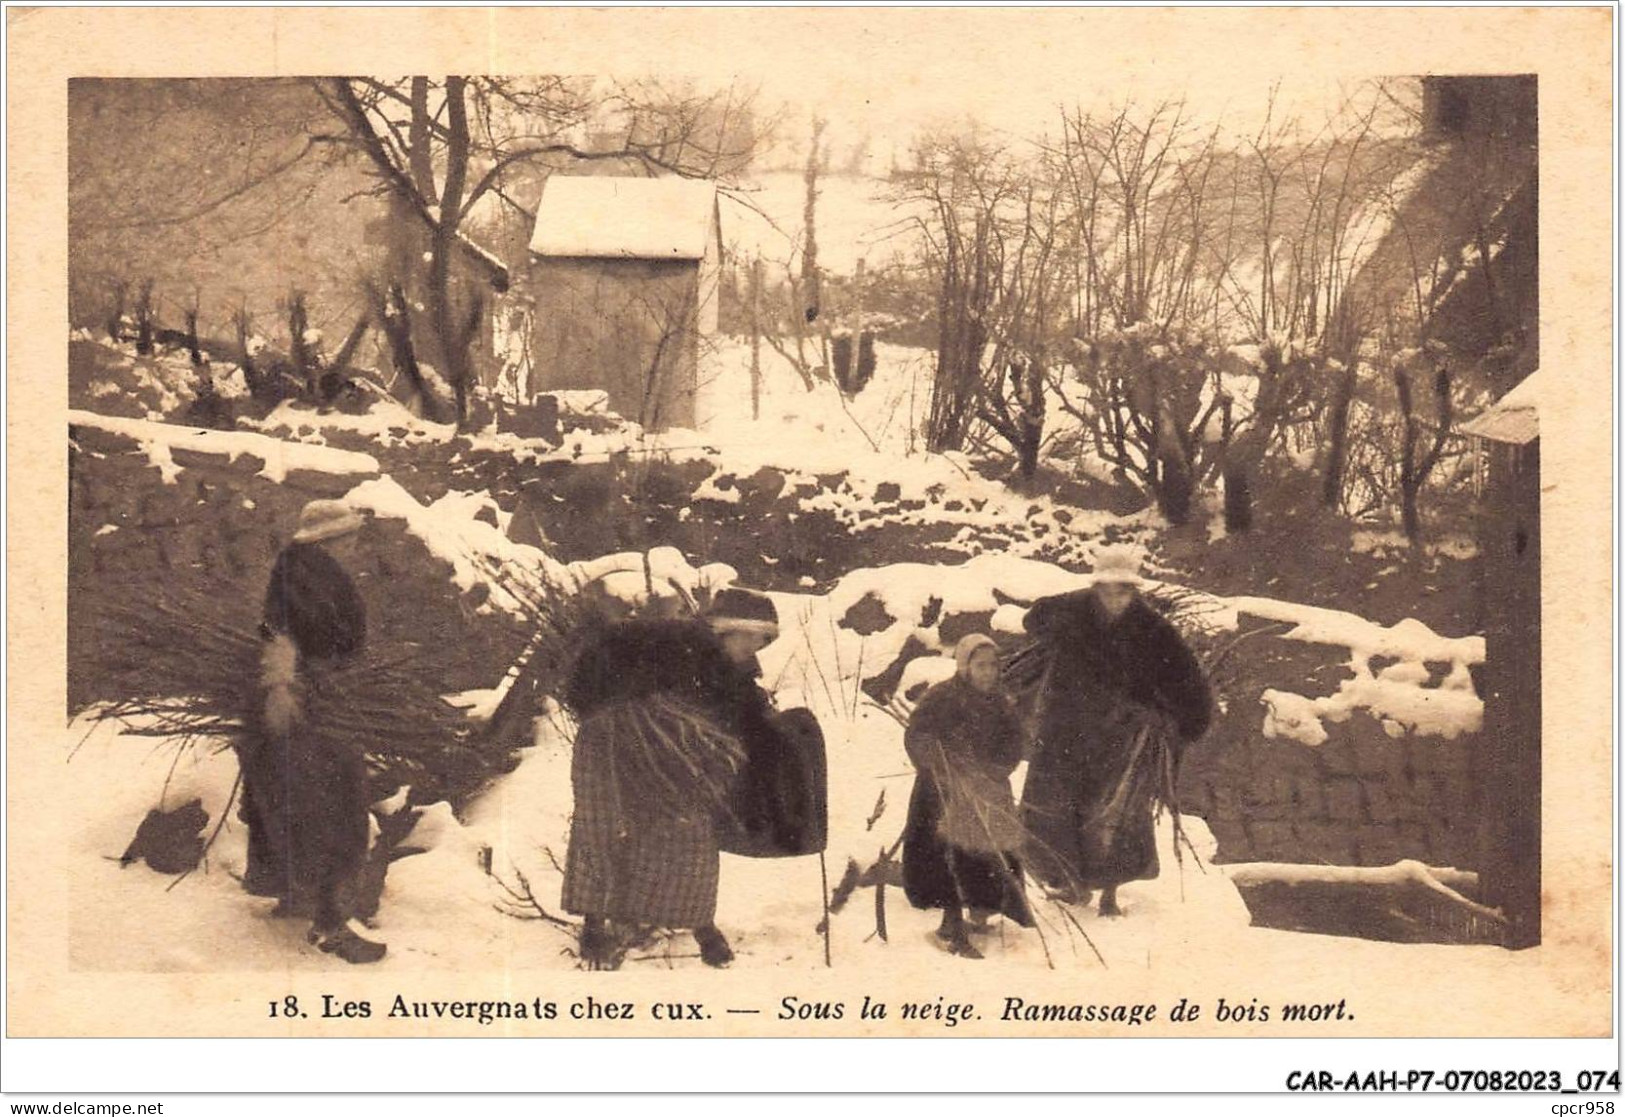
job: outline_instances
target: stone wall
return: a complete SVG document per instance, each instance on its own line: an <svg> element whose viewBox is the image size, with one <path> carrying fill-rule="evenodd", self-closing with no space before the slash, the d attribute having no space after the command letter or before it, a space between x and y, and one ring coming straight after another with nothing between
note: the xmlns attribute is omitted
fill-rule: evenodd
<svg viewBox="0 0 1625 1117"><path fill-rule="evenodd" d="M1209 733L1184 754L1178 785L1181 811L1205 818L1217 841L1220 862L1273 861L1378 866L1412 858L1436 865L1476 869L1478 812L1470 765L1481 736L1466 732L1454 739L1414 734L1358 710L1343 722L1325 721L1327 739L1317 746L1265 735L1263 692L1275 688L1311 697L1333 694L1351 676L1348 647L1288 640L1243 614L1240 631L1250 633L1229 656L1213 681L1221 705ZM912 637L894 662L870 677L863 688L879 702L890 700L910 659L938 653ZM944 648L970 631L990 631L986 613L939 613L917 619L937 633ZM867 596L846 612L839 623L858 633L883 630L895 622L877 600ZM1421 687L1438 686L1450 665L1430 664L1430 677ZM1022 643L1024 638L994 631L1007 653Z"/></svg>
<svg viewBox="0 0 1625 1117"><path fill-rule="evenodd" d="M87 426L72 427L69 456L68 629L70 705L95 697L95 648L90 641L88 618L108 600L149 593L169 580L187 578L259 601L278 550L290 540L303 504L312 499L341 496L368 476L297 468L277 482L260 475L265 461L250 454L228 455L174 449L172 481L130 437ZM369 644L433 647L444 662L443 692L495 686L527 635L516 621L488 610L479 614L482 595L462 592L452 583L450 566L408 533L403 521L380 518L363 530L354 576L369 609Z"/></svg>

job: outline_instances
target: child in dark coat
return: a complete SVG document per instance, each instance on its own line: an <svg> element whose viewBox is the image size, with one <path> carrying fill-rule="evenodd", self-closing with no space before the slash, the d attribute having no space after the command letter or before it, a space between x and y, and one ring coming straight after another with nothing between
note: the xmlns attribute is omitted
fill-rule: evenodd
<svg viewBox="0 0 1625 1117"><path fill-rule="evenodd" d="M905 736L905 746L917 770L904 837L903 866L905 893L914 907L942 909L943 917L937 933L951 952L969 958L983 957L970 940L965 912L970 909L976 926L986 928L976 916L998 911L1023 926L1034 925L1022 884L1022 870L1015 854L1024 837L1008 779L1022 756L1023 732L1019 718L1000 686L1000 667L995 643L986 635L970 635L956 645L956 676L928 691L916 707Z"/></svg>

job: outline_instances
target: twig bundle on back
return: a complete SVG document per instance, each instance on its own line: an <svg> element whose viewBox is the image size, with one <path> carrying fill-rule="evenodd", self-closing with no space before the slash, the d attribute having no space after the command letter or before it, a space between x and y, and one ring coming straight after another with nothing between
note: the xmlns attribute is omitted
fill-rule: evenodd
<svg viewBox="0 0 1625 1117"><path fill-rule="evenodd" d="M238 742L256 736L261 709L259 599L238 585L191 574L145 595L103 602L86 622L86 648L75 668L71 699L76 710L96 703L95 718L119 720L129 733L178 738L184 744ZM421 798L446 798L458 803L513 765L507 746L472 736L467 718L440 698L442 667L432 649L400 641L370 644L357 659L342 665L303 664L304 702L300 729L316 741L360 747L367 755L380 793L409 782Z"/></svg>
<svg viewBox="0 0 1625 1117"><path fill-rule="evenodd" d="M604 619L596 614L591 602L573 586L562 586L541 572L476 556L472 562L495 594L501 594L533 635L500 685L504 688L503 696L489 723L492 733L502 733L514 723L537 715L542 695L559 696L566 673L577 650Z"/></svg>
<svg viewBox="0 0 1625 1117"><path fill-rule="evenodd" d="M667 695L655 694L641 698L611 702L589 716L583 727L594 726L593 740L607 752L616 790L623 802L635 810L663 803L716 812L728 809L731 783L744 762L744 749L737 739L720 729L711 718L689 704Z"/></svg>
<svg viewBox="0 0 1625 1117"><path fill-rule="evenodd" d="M260 647L258 602L232 584L203 585L191 580L178 580L145 590L141 596L104 597L90 615L79 618L83 635L70 661L70 714L99 702L95 716L130 722L130 731L146 735L236 740L246 732L254 712Z"/></svg>

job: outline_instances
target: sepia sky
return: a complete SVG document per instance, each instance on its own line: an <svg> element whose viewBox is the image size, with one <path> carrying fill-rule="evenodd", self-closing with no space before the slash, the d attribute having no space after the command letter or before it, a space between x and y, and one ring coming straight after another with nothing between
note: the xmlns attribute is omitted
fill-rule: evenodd
<svg viewBox="0 0 1625 1117"><path fill-rule="evenodd" d="M1263 122L1272 88L1278 86L1277 104L1314 123L1341 100L1340 90L1372 75L1357 44L1346 44L1347 67L1305 69L1294 29L1305 13L1291 9L1235 12L1218 9L1171 10L935 8L931 9L638 9L639 35L619 41L612 55L590 49L631 13L571 11L566 20L581 22L587 38L575 37L563 53L578 56L566 72L603 72L607 56L618 74L685 74L704 84L759 83L765 102L785 102L794 117L825 116L835 143L869 134L877 146L902 145L920 128L957 123L972 115L991 128L1027 137L1053 126L1062 105L1103 111L1129 100L1143 104L1183 98L1193 118L1250 134Z"/></svg>

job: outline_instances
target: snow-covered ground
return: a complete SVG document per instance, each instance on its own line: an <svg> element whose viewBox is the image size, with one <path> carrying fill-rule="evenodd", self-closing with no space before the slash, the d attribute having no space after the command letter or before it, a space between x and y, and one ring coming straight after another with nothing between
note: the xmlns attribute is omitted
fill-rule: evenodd
<svg viewBox="0 0 1625 1117"><path fill-rule="evenodd" d="M303 923L269 919L270 904L239 889L247 834L234 816L214 831L236 778L231 751L185 750L82 719L69 729L70 763L88 808L74 851L72 957L85 969L156 970L342 967L303 943ZM763 653L764 678L783 708L805 705L818 716L828 739L831 838L825 868L832 886L850 860L867 868L900 834L913 776L901 740L906 701L883 710L859 686L890 665L910 635L940 649L942 641L920 618L930 597L943 601L942 613L994 611L994 628L1019 628L1020 604L996 601L994 589L1019 601L1088 584L1088 577L1030 560L989 554L957 567L893 566L852 572L827 595L776 594L783 635ZM392 863L375 929L392 947L383 966L410 969L573 968L571 934L514 898L525 886L547 912L560 915L558 897L570 813L569 724L556 713L538 720L535 743L519 767L470 804L459 820L445 803L428 806L401 847L422 850ZM1239 894L1223 869L1210 864L1215 844L1199 818L1181 820L1193 847L1175 851L1171 820L1163 818L1159 831L1164 872L1157 880L1124 887L1125 920L1108 920L1046 900L1038 902L1039 931L1001 927L988 944L988 955L1012 966L1063 970L1141 967L1199 948L1251 958L1280 935L1251 928ZM819 859L755 860L724 857L719 923L734 939L739 968L785 965L813 969L824 965ZM354 495L382 515L399 515L443 557L461 556L452 577L479 577L473 554L529 562L534 548L515 549L492 526L472 519L476 502L451 496L425 510L387 481L368 481ZM904 957L935 951L933 913L912 911L896 886L884 896L888 939L876 936L875 891L863 887L832 921L831 954L835 965L884 971ZM1446 641L1413 624L1396 633L1349 615L1246 598L1247 609L1293 620L1304 639L1346 641L1356 659L1379 647L1419 666L1423 659L1482 655L1474 641ZM200 798L215 836L204 867L180 880L116 861L149 808L172 808ZM691 941L678 936L650 944L627 965L699 966ZM850 606L872 595L895 620L888 628L862 636L838 623ZM693 570L667 548L650 561L689 587L729 579L726 569ZM582 581L638 559L621 555L553 571ZM944 677L945 659L914 660L908 679ZM1210 623L1234 623L1238 603L1216 600ZM107 935L107 912L117 913L119 934ZM625 581L624 592L636 597L644 579ZM1420 686L1414 672L1391 686Z"/></svg>
<svg viewBox="0 0 1625 1117"><path fill-rule="evenodd" d="M343 969L345 965L305 945L303 921L269 919L270 901L248 896L238 884L246 853L246 831L233 816L215 838L205 866L178 882L138 864L122 869L117 860L146 811L161 802L169 809L199 797L213 821L231 793L236 773L232 754L189 750L174 765L175 752L101 725L82 741L86 726L76 723L73 759L100 806L77 843L71 954L76 968L97 970ZM523 764L469 807L460 822L444 803L427 807L403 845L426 850L392 863L374 933L391 944L382 968L471 970L573 968L572 936L513 899L523 880L544 908L556 915L570 808L569 743L562 726L544 720ZM1167 869L1159 880L1124 888L1126 920L1105 920L1046 901L1037 904L1043 934L1003 926L989 939L988 956L1026 967L1046 967L1046 945L1056 968L1099 968L1090 941L1108 965L1146 964L1146 948L1173 947L1199 929L1208 937L1247 933L1247 914L1236 891L1216 868L1199 869L1186 849L1183 870L1172 859L1171 832L1165 819L1161 832ZM867 867L900 833L912 778L897 722L871 706L845 716L826 717L831 777L830 885L851 856ZM755 860L724 856L718 920L739 954L735 968L823 967L819 859ZM884 970L901 954L934 950L935 913L912 911L898 887L885 894L888 942L875 936L874 891L863 887L832 921L832 959L836 965ZM626 965L700 967L691 939L679 934L633 954ZM1200 821L1186 819L1187 832L1205 860L1213 851ZM872 830L866 824L883 792L886 806ZM118 935L107 934L107 912L117 913Z"/></svg>
<svg viewBox="0 0 1625 1117"><path fill-rule="evenodd" d="M763 654L764 677L782 708L808 706L825 729L829 761L830 845L825 859L753 860L724 856L719 923L735 942L737 970L823 968L822 894L853 862L865 869L898 840L913 776L901 742L907 699L882 709L861 688L892 665L912 637L930 651L945 652L944 618L985 613L994 632L1019 633L1025 602L1090 584L1089 577L1031 557L1018 544L950 566L897 563L849 571L826 593L775 593L783 634ZM246 832L232 812L220 821L237 777L232 752L175 746L80 718L64 737L83 822L73 845L71 953L75 967L92 970L336 969L345 965L305 944L303 923L269 918L270 903L241 891ZM570 726L557 714L542 719L521 764L456 815L444 802L426 807L389 871L374 932L391 944L384 970L571 969L573 934L515 897L524 890L555 917L570 814ZM915 514L973 529L1010 520L1043 520L1087 549L1111 526L1131 536L1155 532L1154 517L1120 518L1021 496L975 474L962 457L924 454L906 442L923 404L912 391L924 355L882 346L880 374L856 400L844 400L827 384L809 395L782 364L764 392L761 420L738 415L709 432L670 432L651 442L718 462L707 496L727 501L730 483L769 465L796 479L844 472L845 485L810 496L870 531L887 522L876 497L927 504ZM1122 889L1127 918L1114 920L1040 899L1038 930L999 927L986 947L991 964L1121 977L1171 964L1224 964L1259 970L1304 964L1323 946L1303 947L1303 937L1255 929L1226 869L1210 864L1216 845L1200 818L1181 820L1191 847L1176 850L1171 818L1158 824L1163 875ZM1441 637L1413 620L1387 628L1353 615L1260 597L1197 597L1196 623L1233 631L1245 614L1283 625L1286 638L1346 647L1355 677L1335 697L1312 699L1277 691L1253 713L1260 732L1312 742L1321 723L1363 709L1417 734L1445 737L1476 728L1481 711L1466 672L1484 656L1482 639ZM524 570L566 588L598 579L611 593L638 596L645 557L632 552L569 565L507 539L490 494L452 492L424 506L364 455L249 433L208 432L74 412L73 422L130 435L161 468L177 448L259 456L269 476L296 467L359 475L348 499L382 517L402 520L449 569L457 589L469 590L495 566ZM969 964L937 956L934 913L912 911L896 885L885 887L886 939L877 934L875 889L862 886L831 922L829 953L835 967L881 973L907 967ZM181 880L117 860L149 809L179 805L200 798L213 840L204 865ZM274 413L263 429L319 442L324 423L372 434L398 426L433 437L419 419L393 413L376 419ZM695 568L671 548L657 548L648 566L692 592L736 577L726 566ZM1348 943L1338 956L1415 964L1441 950L1460 966L1484 950ZM635 951L627 966L700 967L692 941L679 934ZM849 609L871 598L890 620L861 633L841 624ZM948 661L930 655L911 664L903 686L946 676ZM581 447L552 450L479 439L520 455L569 457ZM1427 688L1429 662L1451 665L1444 686ZM579 437L607 444L642 437L632 431ZM517 607L494 585L486 609ZM1368 661L1378 655L1398 660L1373 676ZM489 709L492 695L471 694L459 700Z"/></svg>

